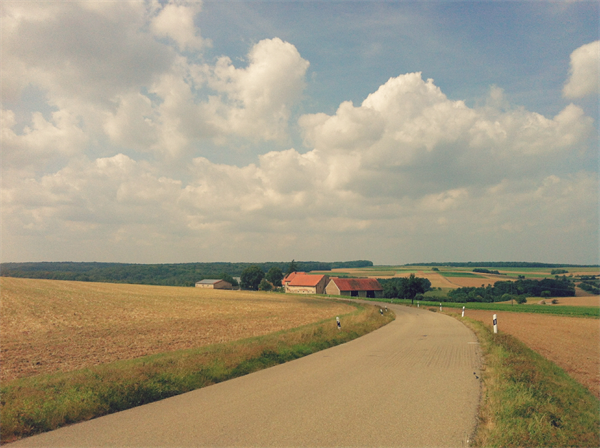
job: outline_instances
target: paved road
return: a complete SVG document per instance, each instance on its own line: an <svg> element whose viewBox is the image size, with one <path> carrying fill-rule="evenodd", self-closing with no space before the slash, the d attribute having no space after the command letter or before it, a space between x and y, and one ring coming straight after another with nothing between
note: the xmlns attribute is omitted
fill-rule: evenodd
<svg viewBox="0 0 600 448"><path fill-rule="evenodd" d="M175 397L22 440L8 446L135 447L239 446L314 447L348 446L449 447L466 446L468 437L474 430L481 386L473 373L479 373L479 351L474 334L454 318L423 310L395 305L389 307L397 313L397 319L388 325L355 341L259 372Z"/></svg>

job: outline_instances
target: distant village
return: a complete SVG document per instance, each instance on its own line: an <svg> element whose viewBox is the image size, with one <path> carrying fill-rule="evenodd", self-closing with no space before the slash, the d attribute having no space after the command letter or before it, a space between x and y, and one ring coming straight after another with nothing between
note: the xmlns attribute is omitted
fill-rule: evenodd
<svg viewBox="0 0 600 448"><path fill-rule="evenodd" d="M308 274L305 272L293 272L286 275L281 282L284 289L285 293L306 294L322 294L342 296L370 298L378 298L383 297L383 289L377 279L371 278L342 278L319 274ZM196 282L195 286L201 288L232 290L230 289L238 289L232 283L221 279L207 279Z"/></svg>

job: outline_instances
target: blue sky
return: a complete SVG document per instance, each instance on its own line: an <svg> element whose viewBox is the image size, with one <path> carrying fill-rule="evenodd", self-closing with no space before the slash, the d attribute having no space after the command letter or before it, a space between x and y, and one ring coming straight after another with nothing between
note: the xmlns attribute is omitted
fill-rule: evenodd
<svg viewBox="0 0 600 448"><path fill-rule="evenodd" d="M157 262L369 259L381 264L427 261L527 261L598 263L598 25L598 2L120 2L49 2L29 4L8 1L2 8L2 261L90 261Z"/></svg>

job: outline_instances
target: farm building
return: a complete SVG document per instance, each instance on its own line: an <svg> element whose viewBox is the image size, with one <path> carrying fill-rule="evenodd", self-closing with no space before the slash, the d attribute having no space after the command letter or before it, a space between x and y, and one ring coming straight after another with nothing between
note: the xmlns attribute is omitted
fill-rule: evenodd
<svg viewBox="0 0 600 448"><path fill-rule="evenodd" d="M195 283L195 287L211 289L220 289L229 290L233 289L232 284L224 280L218 279L206 279Z"/></svg>
<svg viewBox="0 0 600 448"><path fill-rule="evenodd" d="M306 275L306 273L304 272L294 272L287 274L282 280L282 286L285 287L289 284L294 277L298 275Z"/></svg>
<svg viewBox="0 0 600 448"><path fill-rule="evenodd" d="M292 273L285 277L282 283L284 285L286 293L318 294L324 294L329 277L325 275L313 275L302 273Z"/></svg>
<svg viewBox="0 0 600 448"><path fill-rule="evenodd" d="M336 277L330 279L326 287L326 293L330 295L339 295L355 297L376 298L383 297L383 289L377 280L378 279L366 278L334 278Z"/></svg>

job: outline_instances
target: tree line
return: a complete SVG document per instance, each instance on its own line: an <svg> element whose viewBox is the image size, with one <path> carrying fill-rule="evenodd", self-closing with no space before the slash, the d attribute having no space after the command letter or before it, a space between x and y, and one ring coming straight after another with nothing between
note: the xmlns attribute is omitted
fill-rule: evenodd
<svg viewBox="0 0 600 448"><path fill-rule="evenodd" d="M492 267L503 268L550 268L573 267L600 267L600 265L587 265L565 264L544 263L538 262L431 262L427 263L412 263L404 265L406 266L434 266L441 267L445 266L450 267L474 267L488 268Z"/></svg>
<svg viewBox="0 0 600 448"><path fill-rule="evenodd" d="M397 298L408 299L412 301L420 294L423 294L431 289L431 283L429 279L417 277L411 273L409 277L385 279L380 279L378 280L383 289L383 296L386 298Z"/></svg>
<svg viewBox="0 0 600 448"><path fill-rule="evenodd" d="M250 266L257 266L264 272L268 272L273 268L278 268L282 271L287 271L290 262L240 263L221 262L205 263L152 264L108 263L92 262L32 262L28 263L0 263L0 276L29 278L81 281L161 285L172 286L193 286L198 281L205 279L229 278L240 277L243 271ZM322 262L310 261L302 261L294 262L298 271L308 271L317 270L326 271L337 268L352 268L373 266L373 262L366 260L357 260L353 261Z"/></svg>
<svg viewBox="0 0 600 448"><path fill-rule="evenodd" d="M575 295L575 288L571 281L565 277L557 279L546 279L540 280L524 279L520 279L516 281L501 281L495 282L493 286L490 285L478 287L462 287L449 291L446 298L440 296L440 301L446 301L462 303L469 302L494 302L505 301L515 299L519 302L526 301L522 298L531 297L567 297Z"/></svg>

